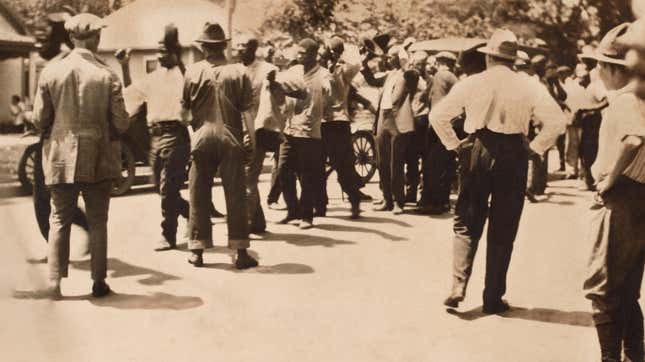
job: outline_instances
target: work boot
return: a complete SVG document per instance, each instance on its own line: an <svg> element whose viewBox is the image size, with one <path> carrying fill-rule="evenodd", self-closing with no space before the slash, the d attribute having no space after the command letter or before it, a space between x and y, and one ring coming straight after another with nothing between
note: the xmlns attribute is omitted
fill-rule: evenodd
<svg viewBox="0 0 645 362"><path fill-rule="evenodd" d="M311 220L302 220L299 225L299 228L303 230L305 230L313 228L313 224Z"/></svg>
<svg viewBox="0 0 645 362"><path fill-rule="evenodd" d="M162 239L157 245L154 249L154 251L166 251L171 250L176 248L176 241L170 241L166 239Z"/></svg>
<svg viewBox="0 0 645 362"><path fill-rule="evenodd" d="M256 260L248 254L246 249L238 249L238 253L237 258L235 263L235 267L239 270L249 269L250 268L257 267L258 265L258 261Z"/></svg>
<svg viewBox="0 0 645 362"><path fill-rule="evenodd" d="M359 190L359 195L360 201L371 201L374 199L371 196L366 194Z"/></svg>
<svg viewBox="0 0 645 362"><path fill-rule="evenodd" d="M111 293L111 290L109 286L104 280L99 280L101 281L96 281L93 283L92 290L92 294L95 298L99 298L104 297Z"/></svg>
<svg viewBox="0 0 645 362"><path fill-rule="evenodd" d="M488 302L485 302L483 306L482 311L484 314L500 314L510 310L510 306L507 302L503 300L500 300L492 303Z"/></svg>
<svg viewBox="0 0 645 362"><path fill-rule="evenodd" d="M361 211L360 208L360 204L358 203L353 203L351 209L351 214L350 218L353 219L358 219L360 216Z"/></svg>
<svg viewBox="0 0 645 362"><path fill-rule="evenodd" d="M188 263L192 264L195 267L202 267L204 263L203 262L203 251L201 250L193 250L191 255L188 260Z"/></svg>
<svg viewBox="0 0 645 362"><path fill-rule="evenodd" d="M278 220L278 224L282 224L285 225L291 222L291 221L298 220L299 218L299 217L292 215L287 215L287 216L279 221Z"/></svg>
<svg viewBox="0 0 645 362"><path fill-rule="evenodd" d="M393 215L400 215L404 213L404 208L398 205L394 205L392 211Z"/></svg>
<svg viewBox="0 0 645 362"><path fill-rule="evenodd" d="M378 205L372 210L380 212L387 211L392 211L394 206L393 204L385 203L385 202L379 206Z"/></svg>

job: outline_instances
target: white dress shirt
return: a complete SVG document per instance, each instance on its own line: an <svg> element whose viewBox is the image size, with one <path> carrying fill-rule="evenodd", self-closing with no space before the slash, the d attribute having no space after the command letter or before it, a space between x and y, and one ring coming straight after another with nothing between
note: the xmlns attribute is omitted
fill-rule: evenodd
<svg viewBox="0 0 645 362"><path fill-rule="evenodd" d="M598 156L592 167L592 175L598 180L606 176L613 168L617 160L621 142L628 136L637 136L645 139L645 104L634 95L635 83L631 83L622 89L612 92L612 96L609 101L609 105L603 112L603 119L599 132L599 143ZM634 159L623 174L635 181L645 184L645 146L641 146Z"/></svg>
<svg viewBox="0 0 645 362"><path fill-rule="evenodd" d="M566 125L566 119L560 108L544 86L502 65L494 66L483 72L469 77L457 83L446 97L434 106L429 116L430 123L448 150L456 149L460 142L451 125L451 120L465 112L466 116L464 128L467 133L472 134L481 129L486 128L493 132L505 134L528 134L531 119L542 124L542 130L529 146L538 154L542 154L553 145L558 136L564 132Z"/></svg>
<svg viewBox="0 0 645 362"><path fill-rule="evenodd" d="M184 78L178 66L170 69L164 67L160 67L148 74L142 79L125 88L124 93L124 98L127 112L131 116L136 115L145 102L147 106L147 119L149 126L161 121L181 121L186 122L188 118L187 112L183 109L181 101L183 93Z"/></svg>

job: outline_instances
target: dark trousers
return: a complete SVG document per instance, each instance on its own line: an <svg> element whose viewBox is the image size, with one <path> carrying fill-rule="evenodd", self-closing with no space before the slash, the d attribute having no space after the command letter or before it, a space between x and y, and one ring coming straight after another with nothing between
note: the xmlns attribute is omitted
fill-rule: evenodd
<svg viewBox="0 0 645 362"><path fill-rule="evenodd" d="M595 181L591 172L591 168L596 159L599 145L598 146L599 131L602 119L601 112L597 110L597 112L590 113L583 118L580 123L582 128L580 146L579 152L582 166L582 174L585 184L590 188L594 187Z"/></svg>
<svg viewBox="0 0 645 362"><path fill-rule="evenodd" d="M454 222L454 240L453 293L464 295L467 284L471 275L474 258L487 218L488 223L485 288L483 295L484 304L499 302L506 291L506 277L524 203L524 196L526 185L528 152L524 144L522 135L504 135L484 129L475 134L472 149L463 151L471 153L469 167L462 171L462 183L456 207Z"/></svg>
<svg viewBox="0 0 645 362"><path fill-rule="evenodd" d="M620 361L622 344L626 355L630 361L643 361L643 317L639 302L645 258L645 185L634 181L623 176L603 197L604 205L598 205L592 209L589 234L590 238L589 242L593 247L588 269L588 275L584 285L586 297L592 301L593 317L597 329L604 361Z"/></svg>
<svg viewBox="0 0 645 362"><path fill-rule="evenodd" d="M249 215L250 228L257 231L266 229L266 222L264 213L261 206L258 185L259 177L262 171L264 160L268 151L279 155L279 151L280 145L283 141L284 137L281 133L261 128L255 132L256 138L256 147L252 152L250 161L246 167L247 207Z"/></svg>
<svg viewBox="0 0 645 362"><path fill-rule="evenodd" d="M198 250L213 247L212 224L210 218L212 191L212 180L218 168L222 181L227 211L228 245L230 249L245 249L250 246L248 224L247 203L244 166L247 156L244 149L241 135L235 135L225 127L219 127L207 122L193 136L194 143L191 154L192 160L189 175L190 201L190 212L188 228L190 250Z"/></svg>
<svg viewBox="0 0 645 362"><path fill-rule="evenodd" d="M278 202L279 198L282 193L282 188L279 175L279 170L278 166L279 158L279 146L278 149L273 155L272 158L273 163L271 173L271 184L269 193L267 197L267 204L270 204Z"/></svg>
<svg viewBox="0 0 645 362"><path fill-rule="evenodd" d="M48 256L49 276L50 280L55 281L68 276L70 249L70 230L79 195L81 193L86 205L89 228L89 246L91 258L91 276L94 281L101 281L106 278L107 268L107 226L110 196L112 188L112 180L105 180L95 183L58 184L50 186L52 211L50 216L49 249Z"/></svg>
<svg viewBox="0 0 645 362"><path fill-rule="evenodd" d="M541 159L536 155L532 155L529 160L528 165L528 175L527 190L535 195L543 195L546 191L548 175L548 150Z"/></svg>
<svg viewBox="0 0 645 362"><path fill-rule="evenodd" d="M380 128L376 137L377 157L380 180L384 200L387 205L393 205L395 201L399 207L403 207L405 203L404 187L405 187L404 167L407 149L412 139L412 132L403 133L387 128Z"/></svg>
<svg viewBox="0 0 645 362"><path fill-rule="evenodd" d="M427 115L425 116L415 118L414 123L414 132L411 139L411 142L406 153L406 171L405 175L406 185L406 200L410 196L416 197L421 178L421 175L419 167L419 160L423 160L426 155L425 149L426 151L428 140L428 120ZM427 176L424 173L424 178Z"/></svg>
<svg viewBox="0 0 645 362"><path fill-rule="evenodd" d="M450 199L450 194L452 185L456 178L457 167L456 154L452 151L448 151L439 139L435 131L429 127L427 134L428 146L425 151L425 156L423 159L423 188L420 206L440 206L448 204Z"/></svg>
<svg viewBox="0 0 645 362"><path fill-rule="evenodd" d="M566 140L566 136L567 135L563 134L557 138L556 143L556 147L558 151L559 157L559 165L561 170L565 170L566 151L565 153Z"/></svg>
<svg viewBox="0 0 645 362"><path fill-rule="evenodd" d="M323 152L322 141L318 139L287 136L280 147L280 158L279 162L280 178L283 189L283 196L287 205L288 212L288 216L300 218L309 221L313 221L313 210L315 198L317 197L318 189L322 184L324 177L320 166L323 161ZM301 194L298 200L296 186L296 179L296 175L301 184Z"/></svg>
<svg viewBox="0 0 645 362"><path fill-rule="evenodd" d="M343 192L347 194L351 203L357 205L360 201L360 196L359 191L361 184L361 180L355 168L355 154L353 149L350 122L345 121L332 121L321 124L323 155L323 160L328 159L331 166L337 173L338 177L338 181L341 186ZM316 202L316 208L319 210L326 210L328 199L326 183L326 179L323 179L320 195Z"/></svg>
<svg viewBox="0 0 645 362"><path fill-rule="evenodd" d="M161 224L163 237L170 243L175 243L178 223L177 221L179 214L188 218L189 208L188 202L180 196L180 190L186 180L186 174L190 153L190 139L187 128L178 122L163 122L151 127L151 138L150 163L153 173L155 187L161 198L161 208L162 220Z"/></svg>
<svg viewBox="0 0 645 362"><path fill-rule="evenodd" d="M50 224L49 220L51 212L51 195L49 189L45 186L44 174L42 166L42 152L39 144L34 161L34 182L32 192L32 197L36 219L42 236L47 241L49 236ZM77 225L87 231L89 230L89 225L85 213L75 204L72 219L72 223Z"/></svg>

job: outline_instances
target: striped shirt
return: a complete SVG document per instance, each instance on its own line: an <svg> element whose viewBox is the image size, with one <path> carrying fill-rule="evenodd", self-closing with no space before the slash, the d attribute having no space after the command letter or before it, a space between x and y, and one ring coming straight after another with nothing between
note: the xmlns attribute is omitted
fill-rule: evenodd
<svg viewBox="0 0 645 362"><path fill-rule="evenodd" d="M612 168L617 160L621 142L628 136L639 136L645 143L645 102L637 98L633 92L635 88L635 82L619 90L609 94L609 105L603 112L603 119L599 133L599 145L598 156L592 168L592 173L596 179L600 179L611 172ZM633 180L645 184L645 147L642 143L633 161L622 174Z"/></svg>

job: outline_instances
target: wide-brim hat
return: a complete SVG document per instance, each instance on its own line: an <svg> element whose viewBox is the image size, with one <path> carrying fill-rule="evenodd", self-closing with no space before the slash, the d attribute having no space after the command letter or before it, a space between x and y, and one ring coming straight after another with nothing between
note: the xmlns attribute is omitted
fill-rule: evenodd
<svg viewBox="0 0 645 362"><path fill-rule="evenodd" d="M517 56L517 52L519 47L517 38L514 33L509 30L503 29L497 29L492 35L490 39L485 46L477 49L478 52L493 56L494 57L511 60L515 60Z"/></svg>
<svg viewBox="0 0 645 362"><path fill-rule="evenodd" d="M629 31L631 23L624 23L617 26L610 30L603 38L596 49L592 52L584 52L578 56L581 60L588 59L601 62L627 66L627 61L625 60L627 52L629 49L625 44L620 42L618 39Z"/></svg>
<svg viewBox="0 0 645 362"><path fill-rule="evenodd" d="M195 42L201 43L214 44L225 43L231 40L227 38L224 31L222 27L217 23L206 22L204 26L202 34Z"/></svg>

